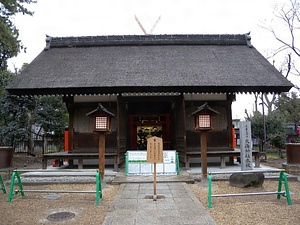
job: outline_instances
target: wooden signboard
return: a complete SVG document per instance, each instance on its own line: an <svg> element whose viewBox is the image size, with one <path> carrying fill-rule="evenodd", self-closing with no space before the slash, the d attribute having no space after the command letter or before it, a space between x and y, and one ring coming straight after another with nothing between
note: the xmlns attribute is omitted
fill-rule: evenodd
<svg viewBox="0 0 300 225"><path fill-rule="evenodd" d="M147 139L147 162L149 162L153 163L154 169L154 189L153 200L155 201L157 200L156 187L156 163L163 163L163 142L162 138L156 137L154 136Z"/></svg>
<svg viewBox="0 0 300 225"><path fill-rule="evenodd" d="M155 136L147 139L147 162L156 163L163 163L163 142L162 138L156 137Z"/></svg>

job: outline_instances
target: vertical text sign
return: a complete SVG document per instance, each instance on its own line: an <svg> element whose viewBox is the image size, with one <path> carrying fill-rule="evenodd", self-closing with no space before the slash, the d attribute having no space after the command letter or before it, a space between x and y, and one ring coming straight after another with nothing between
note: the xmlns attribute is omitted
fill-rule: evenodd
<svg viewBox="0 0 300 225"><path fill-rule="evenodd" d="M241 160L241 169L242 171L247 170L251 170L253 169L252 156L252 143L251 126L251 122L249 121L244 121L240 123L240 144L241 154L240 152Z"/></svg>
<svg viewBox="0 0 300 225"><path fill-rule="evenodd" d="M162 138L157 137L153 136L153 137L147 139L147 162L158 163L163 163L163 143Z"/></svg>

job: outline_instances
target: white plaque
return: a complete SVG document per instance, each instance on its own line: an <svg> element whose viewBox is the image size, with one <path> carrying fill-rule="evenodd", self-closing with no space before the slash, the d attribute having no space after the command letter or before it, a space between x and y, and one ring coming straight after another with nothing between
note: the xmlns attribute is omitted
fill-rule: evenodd
<svg viewBox="0 0 300 225"><path fill-rule="evenodd" d="M152 164L148 163L143 163L139 164L141 165L141 174L152 174L153 172L152 168Z"/></svg>
<svg viewBox="0 0 300 225"><path fill-rule="evenodd" d="M177 173L176 168L176 164L171 163L169 164L164 164L164 169L165 173L168 173L166 174L171 173L169 174Z"/></svg>
<svg viewBox="0 0 300 225"><path fill-rule="evenodd" d="M144 162L142 161L146 162L147 158L147 152L145 151L130 151L126 152L128 153L128 160L131 162Z"/></svg>
<svg viewBox="0 0 300 225"><path fill-rule="evenodd" d="M164 166L163 165L165 164L161 163L157 163L156 166L156 172L160 174L163 174L164 172Z"/></svg>
<svg viewBox="0 0 300 225"><path fill-rule="evenodd" d="M141 172L140 165L142 164L138 163L131 163L129 164L128 165L128 170L130 174L140 174Z"/></svg>
<svg viewBox="0 0 300 225"><path fill-rule="evenodd" d="M127 161L127 169L128 174L153 174L153 163L147 163L147 151L128 150L127 153L128 160ZM163 151L163 163L159 163L155 164L157 165L156 170L158 174L177 174L176 159L176 151L174 150L165 150L167 151Z"/></svg>
<svg viewBox="0 0 300 225"><path fill-rule="evenodd" d="M163 151L164 164L165 163L176 163L176 151Z"/></svg>

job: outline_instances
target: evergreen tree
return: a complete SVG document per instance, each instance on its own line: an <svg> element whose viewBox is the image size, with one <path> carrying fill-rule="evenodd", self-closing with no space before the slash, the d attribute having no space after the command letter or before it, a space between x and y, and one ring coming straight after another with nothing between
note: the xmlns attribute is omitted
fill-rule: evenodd
<svg viewBox="0 0 300 225"><path fill-rule="evenodd" d="M34 13L30 11L23 5L33 3L37 1L31 0L0 0L0 71L6 70L7 66L7 60L17 55L20 50L24 48L19 39L19 32L12 20L13 16L19 13L23 13L23 15L31 15Z"/></svg>
<svg viewBox="0 0 300 225"><path fill-rule="evenodd" d="M285 144L286 136L284 128L284 121L280 112L276 111L272 111L272 112L268 114L265 118L266 122L266 135L267 139L266 142L269 145L273 146L280 149L286 147L284 146ZM263 117L261 113L259 112L255 112L253 116L250 118L251 124L252 133L253 135L261 140L263 140L264 136Z"/></svg>
<svg viewBox="0 0 300 225"><path fill-rule="evenodd" d="M291 93L291 94L290 98L286 93L284 93L280 95L275 104L277 108L278 112L279 110L283 116L284 122L286 123L290 123L294 124L294 129L297 130L297 126L299 125L300 121L300 99L298 98L296 93Z"/></svg>

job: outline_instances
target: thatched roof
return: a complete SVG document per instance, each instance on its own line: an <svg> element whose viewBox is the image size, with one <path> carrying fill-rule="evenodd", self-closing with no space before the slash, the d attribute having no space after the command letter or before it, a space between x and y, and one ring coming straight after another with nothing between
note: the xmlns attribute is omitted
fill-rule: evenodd
<svg viewBox="0 0 300 225"><path fill-rule="evenodd" d="M7 89L12 94L22 95L37 94L102 94L131 92L181 92L190 93L194 92L207 93L252 92L287 92L293 85L285 78L251 45L249 35L157 35L131 36L110 36L47 38L47 46L11 84Z"/></svg>

